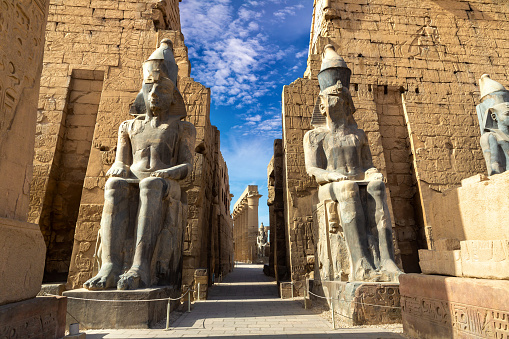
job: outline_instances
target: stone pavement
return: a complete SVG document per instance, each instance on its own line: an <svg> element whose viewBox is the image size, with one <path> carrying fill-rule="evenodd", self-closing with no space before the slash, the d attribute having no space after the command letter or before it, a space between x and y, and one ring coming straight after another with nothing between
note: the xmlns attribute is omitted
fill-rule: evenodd
<svg viewBox="0 0 509 339"><path fill-rule="evenodd" d="M126 330L87 330L87 339L128 338L176 338L185 337L200 338L221 337L296 338L353 338L357 339L394 338L405 338L401 335L379 328L354 328L333 330L330 323L319 315L303 308L301 301L281 300L277 294L277 285L273 280L265 276L262 271L264 265L237 264L233 272L228 275L221 284L215 284L209 291L209 300L195 303L191 313L185 313L171 324L171 329L167 331L162 329Z"/></svg>

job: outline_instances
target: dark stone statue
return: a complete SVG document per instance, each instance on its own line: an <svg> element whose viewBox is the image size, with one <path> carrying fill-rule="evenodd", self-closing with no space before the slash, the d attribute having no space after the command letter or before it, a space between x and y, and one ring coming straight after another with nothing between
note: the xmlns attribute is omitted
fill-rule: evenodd
<svg viewBox="0 0 509 339"><path fill-rule="evenodd" d="M367 137L364 131L358 128L353 116L355 109L349 89L351 71L341 57L337 54L332 45L326 45L324 53L321 72L318 77L320 86L319 111L322 116L313 116L314 129L307 132L304 138L305 161L307 173L315 178L319 186L318 197L321 202L332 201L336 207L332 214L337 214L338 220L332 223L330 232L337 232L337 228L342 228L350 256L350 281L396 281L401 273L394 260L394 255L391 220L387 205L383 176L373 165Z"/></svg>
<svg viewBox="0 0 509 339"><path fill-rule="evenodd" d="M105 186L105 199L100 232L100 246L98 252L100 263L99 271L96 276L85 282L84 287L91 290L97 290L115 287L121 290L163 285L178 284L181 278L183 229L187 218L186 194L182 191L179 181L187 177L192 171L196 131L193 124L181 120L187 115L182 97L177 89L177 66L174 60L171 41L165 38L159 47L143 65L143 86L132 108L135 118L123 122L119 129L115 162L107 173L108 179Z"/></svg>
<svg viewBox="0 0 509 339"><path fill-rule="evenodd" d="M479 81L481 92L481 103L477 107L477 111L482 135L480 141L487 167L489 176L502 173L508 170L509 164L509 92L499 83L491 79L486 73Z"/></svg>

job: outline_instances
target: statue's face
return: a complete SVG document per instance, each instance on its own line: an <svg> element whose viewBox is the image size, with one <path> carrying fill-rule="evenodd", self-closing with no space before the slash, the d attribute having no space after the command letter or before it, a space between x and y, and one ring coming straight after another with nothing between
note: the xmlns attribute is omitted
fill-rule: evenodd
<svg viewBox="0 0 509 339"><path fill-rule="evenodd" d="M174 99L174 94L175 86L165 73L160 70L161 61L155 60L149 60L144 65L144 80L142 90L147 108L153 115L157 115L161 112L168 110Z"/></svg>
<svg viewBox="0 0 509 339"><path fill-rule="evenodd" d="M497 122L499 126L504 126L509 127L509 103L504 103L495 106L493 111L495 115Z"/></svg>
<svg viewBox="0 0 509 339"><path fill-rule="evenodd" d="M337 91L332 91L326 94L321 96L321 110L323 114L330 116L331 120L335 121L337 119L344 119L350 115L354 113L354 108L353 103L346 89L342 88Z"/></svg>

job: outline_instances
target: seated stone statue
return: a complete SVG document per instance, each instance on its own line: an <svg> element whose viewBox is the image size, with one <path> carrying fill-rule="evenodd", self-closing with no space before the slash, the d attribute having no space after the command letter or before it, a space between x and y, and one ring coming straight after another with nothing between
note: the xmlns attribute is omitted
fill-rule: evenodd
<svg viewBox="0 0 509 339"><path fill-rule="evenodd" d="M350 281L397 281L397 277L402 273L394 261L394 255L391 220L388 210L383 176L373 165L367 137L364 131L359 129L353 117L355 109L348 87L351 73L343 59L337 54L332 45L326 45L319 80L320 86L319 109L325 120L314 129L307 132L304 138L305 161L307 173L315 178L319 186L318 197L321 202L331 200L336 203L337 211L344 233L350 256ZM366 199L361 198L361 190L368 194Z"/></svg>
<svg viewBox="0 0 509 339"><path fill-rule="evenodd" d="M107 173L108 179L105 186L105 200L101 222L100 237L101 244L99 252L100 266L97 275L85 282L84 287L91 290L98 290L113 287L120 289L135 289L165 283L169 279L160 276L169 274L178 275L179 261L182 255L182 242L183 226L186 222L185 211L185 192L181 192L179 182L191 173L194 155L195 129L191 123L182 121L186 114L181 96L176 86L178 69L173 56L171 40L164 39L159 47L143 65L143 85L134 105L137 115L135 119L124 121L119 128L115 162Z"/></svg>
<svg viewBox="0 0 509 339"><path fill-rule="evenodd" d="M502 173L509 169L509 92L502 85L495 81L490 79L488 75L483 75L480 80L481 96L481 103L477 107L477 111L481 128L482 135L480 141L487 167L489 176Z"/></svg>

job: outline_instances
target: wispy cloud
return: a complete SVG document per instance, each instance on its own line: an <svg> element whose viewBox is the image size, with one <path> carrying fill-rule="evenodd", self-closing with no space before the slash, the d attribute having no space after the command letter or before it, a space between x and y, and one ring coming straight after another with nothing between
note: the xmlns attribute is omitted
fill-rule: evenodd
<svg viewBox="0 0 509 339"><path fill-rule="evenodd" d="M288 16L291 15L295 15L296 11L296 10L304 8L304 6L300 4L292 6L289 6L283 9L276 11L273 15L278 18L280 19L284 19Z"/></svg>
<svg viewBox="0 0 509 339"><path fill-rule="evenodd" d="M267 94L273 84L268 77L261 77L273 65L286 57L295 55L295 47L290 45L283 48L273 43L268 33L260 29L266 19L267 15L274 15L284 19L285 16L290 15L303 6L299 5L285 6L285 1L271 0L258 1L252 0L247 2L236 8L231 0L221 0L212 2L200 0L187 0L181 3L181 17L182 29L186 37L186 41L189 46L190 57L200 58L200 63L193 63L193 76L199 81L211 88L214 105L235 105L238 109L256 103L259 97ZM259 7L268 3L279 4L279 9Z"/></svg>

